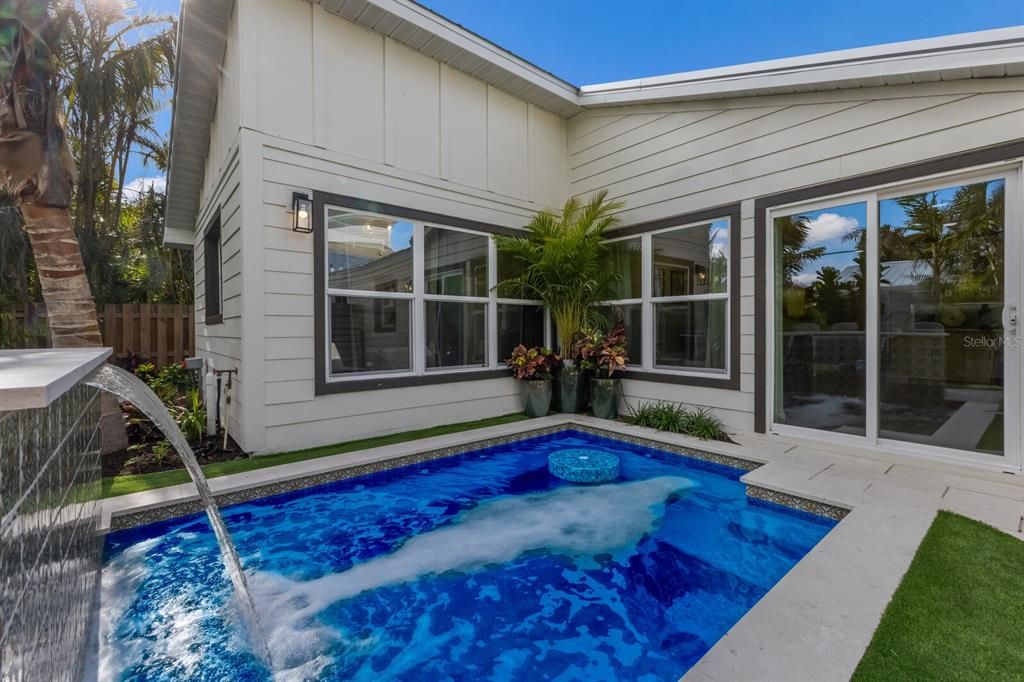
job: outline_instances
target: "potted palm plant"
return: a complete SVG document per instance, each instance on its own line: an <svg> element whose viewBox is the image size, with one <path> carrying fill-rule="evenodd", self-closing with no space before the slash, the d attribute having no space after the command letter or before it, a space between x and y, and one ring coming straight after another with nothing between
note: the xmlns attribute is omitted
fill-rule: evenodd
<svg viewBox="0 0 1024 682"><path fill-rule="evenodd" d="M624 204L607 200L607 191L601 190L584 205L576 198L569 198L559 215L545 211L536 214L528 225L525 236L503 236L496 239L498 252L511 259L519 273L499 281L497 288L502 295L523 299L541 300L551 315L558 331L557 345L564 362L554 383L555 401L560 410L578 412L586 407L587 376L576 364L573 350L576 337L598 317L593 305L613 297L614 286L620 276L610 265L609 253L604 241L604 233L618 222L614 214Z"/></svg>
<svg viewBox="0 0 1024 682"><path fill-rule="evenodd" d="M596 373L591 380L591 405L594 416L606 419L616 419L618 415L618 407L621 379L618 374L625 370L627 361L625 328L623 324L618 324L591 347L588 352L596 368Z"/></svg>
<svg viewBox="0 0 1024 682"><path fill-rule="evenodd" d="M525 388L525 412L530 417L542 417L548 414L552 398L552 371L560 359L547 348L539 347L526 348L523 344L518 344L505 364L513 371L514 378L521 381Z"/></svg>

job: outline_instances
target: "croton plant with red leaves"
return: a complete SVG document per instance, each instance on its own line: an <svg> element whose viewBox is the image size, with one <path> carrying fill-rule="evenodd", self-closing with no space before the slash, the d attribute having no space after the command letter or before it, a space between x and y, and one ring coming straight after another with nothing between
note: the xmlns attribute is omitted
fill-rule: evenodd
<svg viewBox="0 0 1024 682"><path fill-rule="evenodd" d="M617 372L624 371L627 365L626 340L625 325L620 323L614 327L606 334L592 331L579 334L574 345L575 355L580 366L585 369L595 369L611 378Z"/></svg>
<svg viewBox="0 0 1024 682"><path fill-rule="evenodd" d="M523 380L551 379L553 370L560 364L560 357L547 348L541 347L534 347L528 348L519 343L514 349L511 356L506 360L506 364L513 372L514 379Z"/></svg>

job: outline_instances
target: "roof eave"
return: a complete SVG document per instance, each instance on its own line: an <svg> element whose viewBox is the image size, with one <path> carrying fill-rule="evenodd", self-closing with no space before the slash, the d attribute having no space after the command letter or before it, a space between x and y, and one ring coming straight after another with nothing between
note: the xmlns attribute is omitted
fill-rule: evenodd
<svg viewBox="0 0 1024 682"><path fill-rule="evenodd" d="M971 70L988 75L1024 75L1024 27L1007 28L855 49L631 80L584 86L580 88L579 103L584 107L618 105L791 93L809 89L837 89L863 87L867 84L887 84L877 79L920 78L926 80L948 80L977 77ZM995 74L992 69L1002 70L1000 74Z"/></svg>
<svg viewBox="0 0 1024 682"><path fill-rule="evenodd" d="M227 40L226 35L234 0L183 0L176 44L178 58L175 70L167 185L164 218L164 245L191 248L202 187L210 128L215 110L221 65ZM183 127L192 129L187 135L182 133ZM182 92L188 92L187 98L181 99Z"/></svg>

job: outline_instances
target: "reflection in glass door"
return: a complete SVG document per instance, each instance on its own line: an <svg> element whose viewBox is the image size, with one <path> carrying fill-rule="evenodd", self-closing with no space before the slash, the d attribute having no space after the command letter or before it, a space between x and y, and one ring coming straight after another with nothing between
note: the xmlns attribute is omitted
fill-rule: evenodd
<svg viewBox="0 0 1024 682"><path fill-rule="evenodd" d="M1002 455L1004 451L1004 267L1005 180L999 179L892 197L879 202L879 437L949 448Z"/></svg>
<svg viewBox="0 0 1024 682"><path fill-rule="evenodd" d="M1004 466L1021 465L1019 417L1022 398L1021 340L1017 325L1017 306L1022 297L1021 193L1018 169L1003 172L904 185L848 198L771 211L771 242L773 302L771 345L773 357L770 401L773 426L825 431L903 451L945 456Z"/></svg>
<svg viewBox="0 0 1024 682"><path fill-rule="evenodd" d="M866 249L867 203L861 202L774 217L776 253L775 297L776 325L775 423L864 436L866 432L865 386L866 352L865 312L866 308Z"/></svg>

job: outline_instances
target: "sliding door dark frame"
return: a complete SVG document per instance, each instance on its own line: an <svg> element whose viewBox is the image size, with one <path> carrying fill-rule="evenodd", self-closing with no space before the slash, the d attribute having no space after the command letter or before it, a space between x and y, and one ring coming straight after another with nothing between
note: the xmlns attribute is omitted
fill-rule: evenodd
<svg viewBox="0 0 1024 682"><path fill-rule="evenodd" d="M767 393L773 387L767 386L767 368L766 345L768 296L774 293L768 291L766 252L768 230L767 211L774 207L868 189L879 186L977 166L1007 161L1024 156L1024 139L997 146L939 158L923 162L793 190L755 199L755 432L765 433L767 429Z"/></svg>

